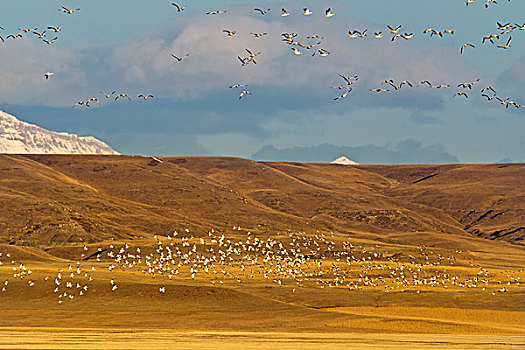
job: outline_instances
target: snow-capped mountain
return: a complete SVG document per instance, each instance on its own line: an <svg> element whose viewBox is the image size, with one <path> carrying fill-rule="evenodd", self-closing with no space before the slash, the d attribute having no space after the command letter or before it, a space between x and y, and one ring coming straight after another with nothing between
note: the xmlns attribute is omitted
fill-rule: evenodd
<svg viewBox="0 0 525 350"><path fill-rule="evenodd" d="M38 126L21 121L15 117L0 110L0 153L21 154L35 153L40 154L120 154L115 151L107 144L91 136L83 137L73 134L55 132L44 129Z"/></svg>
<svg viewBox="0 0 525 350"><path fill-rule="evenodd" d="M333 164L350 165L358 165L359 163L353 161L344 156L342 156L331 162Z"/></svg>

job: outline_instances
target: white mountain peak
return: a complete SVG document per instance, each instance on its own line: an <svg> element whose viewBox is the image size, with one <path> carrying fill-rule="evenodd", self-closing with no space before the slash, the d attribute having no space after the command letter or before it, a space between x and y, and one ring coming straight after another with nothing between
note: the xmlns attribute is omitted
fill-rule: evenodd
<svg viewBox="0 0 525 350"><path fill-rule="evenodd" d="M107 144L91 136L81 137L77 135L60 132L53 132L32 124L21 121L15 117L0 110L0 153L19 154L37 153L38 154L120 154L115 151Z"/></svg>
<svg viewBox="0 0 525 350"><path fill-rule="evenodd" d="M360 163L355 162L344 156L342 156L331 162L331 164L352 165L357 165Z"/></svg>

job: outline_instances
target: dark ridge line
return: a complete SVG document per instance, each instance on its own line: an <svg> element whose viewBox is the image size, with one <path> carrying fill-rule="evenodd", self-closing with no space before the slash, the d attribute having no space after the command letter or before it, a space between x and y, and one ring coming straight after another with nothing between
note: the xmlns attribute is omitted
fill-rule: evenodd
<svg viewBox="0 0 525 350"><path fill-rule="evenodd" d="M423 181L438 175L439 174L436 173L429 175L422 178L411 183L414 184L415 184Z"/></svg>
<svg viewBox="0 0 525 350"><path fill-rule="evenodd" d="M81 260L85 261L89 260L91 258L108 250L107 248L105 249L104 249L100 251L95 252L90 255L87 257Z"/></svg>

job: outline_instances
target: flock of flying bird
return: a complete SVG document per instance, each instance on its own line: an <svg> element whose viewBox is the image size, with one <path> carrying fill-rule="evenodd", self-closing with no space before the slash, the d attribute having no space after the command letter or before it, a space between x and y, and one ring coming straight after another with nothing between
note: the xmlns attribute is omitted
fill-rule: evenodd
<svg viewBox="0 0 525 350"><path fill-rule="evenodd" d="M17 261L8 253L4 255L0 252L0 265L11 266L14 280L27 281L27 287L32 287L37 283L45 283L51 295L55 295L59 304L77 300L90 291L90 285L96 282L100 285L107 283L108 292L118 293L117 271L138 272L149 278L159 280L158 293L165 294L169 289L162 280L201 281L214 285L243 284L265 280L270 283L287 288L293 293L299 288L342 288L351 291L374 290L386 292L403 292L420 293L439 289L475 291L495 295L508 292L510 288L520 286L523 270L501 270L489 269L474 264L469 254L458 250L442 252L435 252L423 246L403 254L375 245L365 246L354 242L319 233L312 236L301 233L277 234L277 238L258 238L254 233L234 226L230 238L211 229L206 236L194 237L187 228L182 234L177 232L163 237L154 236L155 244L141 247L124 243L120 246L112 244L97 247L83 245L79 259L74 264L69 263L67 268L58 268L55 275L45 275L42 282L32 277L33 271L23 263ZM0 292L6 292L10 285L10 279L5 279ZM104 273L97 276L97 270ZM461 270L456 266L465 266Z"/></svg>
<svg viewBox="0 0 525 350"><path fill-rule="evenodd" d="M329 50L321 47L323 38L317 34L307 36L305 41L297 41L297 33L281 33L282 41L289 45L291 50L295 56L303 55L305 50L312 50L311 56L325 57L331 54ZM489 43L494 44L499 49L506 50L511 48L512 36L509 35L514 31L525 31L525 24L497 23L497 32L482 37L481 41L482 45ZM37 28L19 29L19 33L6 35L6 37L0 36L0 40L4 42L8 39L15 39L23 37L23 33L31 33L37 38L49 45L54 44L58 37L50 39L47 36L47 30L57 33L62 30L61 26L48 26L46 30L39 32ZM387 25L387 31L391 36L390 41L395 41L399 39L409 40L415 37L415 33L402 31L402 25L393 26ZM236 56L242 67L257 63L256 58L261 52L255 53L252 49L245 48L247 55ZM431 26L422 32L430 37L442 38L447 35L454 36L455 30L450 28L438 30ZM349 81L344 75L340 74L347 84L337 87L345 91L333 100L345 99L353 89L352 85L357 81L357 76ZM524 107L509 98L504 100L494 95L485 94L481 95L489 101L495 99L507 107L511 105L517 108ZM387 79L383 82L391 88L382 88L370 89L371 92L387 92L391 89L398 90L405 85L412 87L411 83L405 80L398 87ZM364 38L368 36L368 29L360 30L352 29L347 32L350 39ZM94 97L84 101L77 101L72 107L81 106L90 107L90 104L96 103L100 104L99 100ZM173 53L171 55L175 62L181 62L190 56L190 52L180 56ZM58 11L71 15L77 12L81 9L70 9L62 6ZM460 53L463 54L467 48L475 48L474 43L468 42L460 46ZM254 11L263 16L268 15L272 9L255 8ZM324 18L331 18L337 14L331 8L324 10ZM206 13L206 15L215 16L227 13L227 10L214 10ZM238 31L224 28L222 32L229 37L235 36ZM251 32L254 38L261 38L267 36L269 32ZM311 16L315 13L309 8L305 7L302 11L302 16ZM380 39L384 38L383 30L374 31L373 38ZM132 99L125 92L115 95L114 101L120 98ZM171 4L178 12L182 12L187 8L175 3ZM252 93L243 88L239 95L239 100ZM282 7L280 17L288 17L292 13ZM466 91L457 91L452 96L469 97ZM137 98L145 100L152 98L153 94L140 94ZM485 0L485 8L498 3L493 0ZM436 88L450 87L450 83L434 86L429 83L429 87ZM52 72L46 72L44 76L46 80L56 74ZM246 87L246 84L232 84L230 88ZM466 0L467 7L476 2L476 0ZM113 91L110 95L103 93L107 100L117 91ZM497 46L496 40L507 40ZM424 79L419 85L427 83ZM312 43L307 40L314 40Z"/></svg>
<svg viewBox="0 0 525 350"><path fill-rule="evenodd" d="M99 92L108 100L113 98L114 101L116 101L120 98L125 98L129 100L127 101L131 101L131 97L128 94L124 93L118 93L118 95L116 90L113 91L107 94L101 91ZM77 106L81 106L90 107L90 103L95 103L100 104L100 100L95 97L94 97L84 101L79 101L75 103L72 107L73 108ZM141 94L137 96L138 99L147 100L154 97L152 94Z"/></svg>
<svg viewBox="0 0 525 350"><path fill-rule="evenodd" d="M298 56L303 54L302 49L310 50L316 48L311 56L315 56L324 57L330 55L330 51L324 48L318 48L322 43L322 37L316 34L306 37L306 39L315 39L316 43L306 43L297 41L297 33L283 33L281 36L283 37L282 41L289 45L294 55ZM482 38L482 44L489 42L494 44L494 40L498 40L506 34L512 33L515 30L525 30L525 25L507 23L503 24L497 22L499 33L490 34ZM507 108L511 105L517 108L525 107L508 98L504 100L496 96L495 90L491 87L486 87L481 92L483 97L486 97L490 101L495 98L497 100ZM401 32L402 25L394 26L387 25L386 27L391 35L391 41L401 38L407 41L415 37L414 33ZM346 98L353 88L351 87L358 79L357 75L350 79L344 75L339 74L347 83L333 88L345 90L341 95L334 98L334 100ZM430 37L436 36L442 38L446 35L454 35L455 29L449 29L437 30L431 27L423 31L423 34L429 34ZM243 67L252 63L256 65L255 57L262 53L253 53L250 49L246 49L248 56L244 57L238 56L237 57ZM348 30L348 34L351 39L367 37L368 29L358 30ZM405 85L414 87L409 81L405 80L398 87L394 84L392 79L386 79L384 83L388 84L396 91ZM433 85L427 80L422 80L419 85L427 84L432 88L449 88L450 84ZM501 49L510 49L512 37L510 35L505 44L495 46ZM324 18L329 18L336 15L330 7L324 11ZM266 9L256 8L253 10L264 16L268 14L271 10L270 8ZM475 48L475 45L471 43L464 43L459 50L462 55L466 47ZM236 35L237 31L224 28L223 32L230 37ZM383 31L375 31L372 38L381 39L384 37ZM208 15L218 15L228 12L225 10L218 10L205 13ZM457 87L472 89L473 83L460 83ZM463 91L457 91L452 96L462 96L469 99L467 92ZM307 17L314 13L308 8L303 8L302 14ZM250 32L257 39L269 34L266 32L258 33ZM372 92L387 92L391 90L383 88L377 88L369 90ZM243 89L239 96L239 100L252 92ZM290 16L290 12L283 8L281 10L281 17L286 17ZM246 84L233 84L230 88L246 87ZM180 13L185 7L172 3ZM497 4L492 0L487 0L484 7L488 7L491 4ZM477 0L467 0L466 6L475 2ZM484 93L486 91L493 91L494 95L490 96ZM183 60L172 54L179 62Z"/></svg>

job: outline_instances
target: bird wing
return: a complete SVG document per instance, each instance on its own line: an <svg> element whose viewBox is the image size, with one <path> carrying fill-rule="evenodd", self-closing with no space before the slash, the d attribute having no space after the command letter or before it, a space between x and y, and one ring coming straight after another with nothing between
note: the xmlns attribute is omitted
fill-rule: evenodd
<svg viewBox="0 0 525 350"><path fill-rule="evenodd" d="M352 83L349 78L341 74L339 74L340 76L341 77L346 81L348 85L351 85Z"/></svg>

